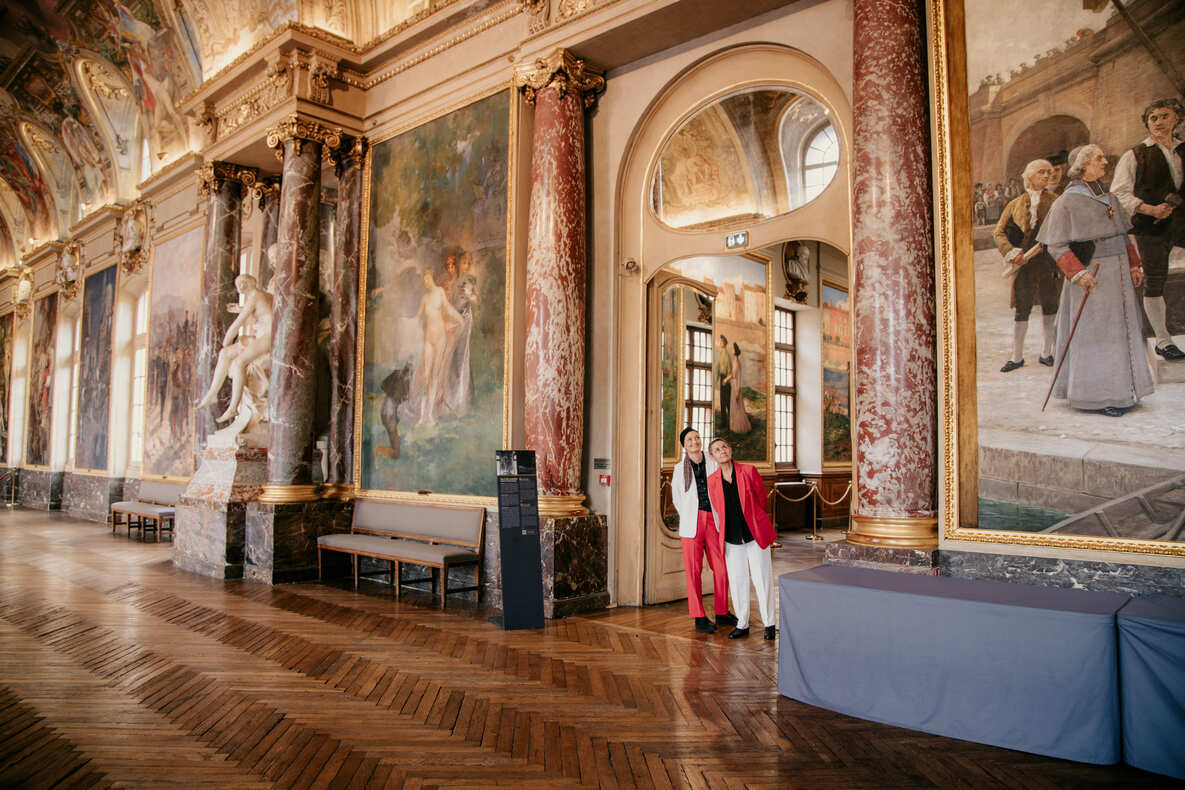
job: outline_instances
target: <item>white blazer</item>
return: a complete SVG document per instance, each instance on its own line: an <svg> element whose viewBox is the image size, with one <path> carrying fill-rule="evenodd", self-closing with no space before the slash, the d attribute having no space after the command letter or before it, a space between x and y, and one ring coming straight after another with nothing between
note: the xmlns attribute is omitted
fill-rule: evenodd
<svg viewBox="0 0 1185 790"><path fill-rule="evenodd" d="M679 534L681 538L693 539L697 535L699 504L697 489L693 475L689 487L684 488L684 465L687 460L687 454L685 449L679 463L673 468L671 480L672 499L679 516ZM706 460L706 475L711 475L719 465L704 452L704 456Z"/></svg>

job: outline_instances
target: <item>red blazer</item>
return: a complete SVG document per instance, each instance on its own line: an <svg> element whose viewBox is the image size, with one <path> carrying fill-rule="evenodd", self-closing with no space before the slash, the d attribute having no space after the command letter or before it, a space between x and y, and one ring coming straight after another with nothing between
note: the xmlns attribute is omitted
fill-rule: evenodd
<svg viewBox="0 0 1185 790"><path fill-rule="evenodd" d="M765 511L766 491L761 476L755 466L733 462L734 478L737 482L739 496L743 513L755 542L762 548L766 548L776 539L776 531ZM725 544L725 525L726 511L723 490L722 474L719 469L708 477L707 481L711 503L716 513L720 547L723 554Z"/></svg>

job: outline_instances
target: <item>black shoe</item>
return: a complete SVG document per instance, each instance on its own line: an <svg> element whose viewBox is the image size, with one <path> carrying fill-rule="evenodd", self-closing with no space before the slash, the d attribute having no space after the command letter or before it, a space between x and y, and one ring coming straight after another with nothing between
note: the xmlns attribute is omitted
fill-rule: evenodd
<svg viewBox="0 0 1185 790"><path fill-rule="evenodd" d="M1128 409L1115 407L1107 407L1098 410L1098 413L1110 417L1122 417Z"/></svg>
<svg viewBox="0 0 1185 790"><path fill-rule="evenodd" d="M765 627L764 632L764 640L774 640L776 636L776 626L770 625Z"/></svg>
<svg viewBox="0 0 1185 790"><path fill-rule="evenodd" d="M1050 367L1054 367L1054 357L1051 355L1047 356L1039 356L1039 364Z"/></svg>
<svg viewBox="0 0 1185 790"><path fill-rule="evenodd" d="M1154 351L1166 360L1173 361L1177 361L1185 359L1185 352L1183 352L1174 344L1170 342L1162 346L1157 346Z"/></svg>
<svg viewBox="0 0 1185 790"><path fill-rule="evenodd" d="M1000 371L1004 373L1010 372L1019 368L1025 364L1023 358L1020 362L1009 360L1001 367Z"/></svg>
<svg viewBox="0 0 1185 790"><path fill-rule="evenodd" d="M695 629L698 631L708 633L715 633L717 627L706 617L695 617Z"/></svg>
<svg viewBox="0 0 1185 790"><path fill-rule="evenodd" d="M749 628L735 628L729 635L728 639L737 639L746 638L749 634Z"/></svg>
<svg viewBox="0 0 1185 790"><path fill-rule="evenodd" d="M731 626L735 627L737 625L738 621L735 615L730 613L716 615L716 626Z"/></svg>

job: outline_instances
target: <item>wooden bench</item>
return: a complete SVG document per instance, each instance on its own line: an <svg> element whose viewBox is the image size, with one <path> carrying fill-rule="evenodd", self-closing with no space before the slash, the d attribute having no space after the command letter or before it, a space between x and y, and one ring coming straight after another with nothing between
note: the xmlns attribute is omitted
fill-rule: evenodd
<svg viewBox="0 0 1185 790"><path fill-rule="evenodd" d="M163 531L173 532L176 501L185 488L181 485L159 481L146 481L142 481L137 499L112 503L110 507L110 518L113 535L120 523L126 523L129 539L133 529L139 530L142 541L145 531L154 531L158 543Z"/></svg>
<svg viewBox="0 0 1185 790"><path fill-rule="evenodd" d="M359 499L355 503L351 532L325 535L318 538L318 574L320 579L322 551L332 551L350 554L355 591L358 585L358 557L368 557L387 561L390 569L394 598L399 599L401 585L431 580L434 595L437 588L437 575L440 575L440 609L444 608L447 593L472 591L480 589L480 573L484 531L485 509L481 507L413 503ZM475 571L474 586L449 588L448 583L449 568L473 564ZM425 566L431 569L431 577L404 579L401 571L404 563Z"/></svg>

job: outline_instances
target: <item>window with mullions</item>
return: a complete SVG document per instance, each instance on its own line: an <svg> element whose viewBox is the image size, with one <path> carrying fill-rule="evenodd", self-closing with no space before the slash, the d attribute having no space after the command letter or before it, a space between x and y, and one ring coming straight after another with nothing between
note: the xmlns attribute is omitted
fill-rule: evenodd
<svg viewBox="0 0 1185 790"><path fill-rule="evenodd" d="M829 124L814 135L803 154L803 183L804 201L813 200L832 180L838 168L839 158L839 144L835 129Z"/></svg>
<svg viewBox="0 0 1185 790"><path fill-rule="evenodd" d="M686 329L686 345L684 358L686 362L684 394L686 425L691 427L699 433L705 447L711 442L713 419L712 333L710 329L689 324Z"/></svg>
<svg viewBox="0 0 1185 790"><path fill-rule="evenodd" d="M789 464L795 463L794 429L795 409L795 315L793 311L780 307L774 307L774 348L775 464Z"/></svg>

